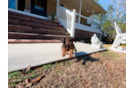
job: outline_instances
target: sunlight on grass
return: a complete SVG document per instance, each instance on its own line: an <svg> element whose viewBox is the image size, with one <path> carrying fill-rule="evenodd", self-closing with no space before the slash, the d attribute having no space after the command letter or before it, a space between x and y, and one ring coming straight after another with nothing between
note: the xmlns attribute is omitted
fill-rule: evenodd
<svg viewBox="0 0 134 88"><path fill-rule="evenodd" d="M115 58L118 59L116 58L121 59L125 59L126 58L126 54L124 53L116 52L108 48L112 46L112 44L106 44L102 45L105 46L103 47L109 50L103 53L104 55L104 57L113 58ZM126 48L126 46L119 45L122 46L120 47Z"/></svg>
<svg viewBox="0 0 134 88"><path fill-rule="evenodd" d="M50 68L50 65L44 65L42 68L44 69L45 68Z"/></svg>
<svg viewBox="0 0 134 88"><path fill-rule="evenodd" d="M56 71L57 74L61 73L59 72L61 71Z"/></svg>
<svg viewBox="0 0 134 88"><path fill-rule="evenodd" d="M8 74L9 79L11 79L15 76L20 76L21 74L21 72L20 71L16 71Z"/></svg>
<svg viewBox="0 0 134 88"><path fill-rule="evenodd" d="M101 55L105 58L112 58L110 59L117 57L117 55L112 52L108 51L105 52Z"/></svg>
<svg viewBox="0 0 134 88"><path fill-rule="evenodd" d="M33 78L39 76L39 74L33 74L29 77Z"/></svg>

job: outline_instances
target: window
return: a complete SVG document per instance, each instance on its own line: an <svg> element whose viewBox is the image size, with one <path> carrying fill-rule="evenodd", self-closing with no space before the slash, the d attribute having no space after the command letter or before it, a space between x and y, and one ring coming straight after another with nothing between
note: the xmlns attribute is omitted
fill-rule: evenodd
<svg viewBox="0 0 134 88"><path fill-rule="evenodd" d="M15 9L15 1L17 0L8 0L8 8L11 8Z"/></svg>
<svg viewBox="0 0 134 88"><path fill-rule="evenodd" d="M43 10L43 1L45 0L35 0L35 8L39 10Z"/></svg>

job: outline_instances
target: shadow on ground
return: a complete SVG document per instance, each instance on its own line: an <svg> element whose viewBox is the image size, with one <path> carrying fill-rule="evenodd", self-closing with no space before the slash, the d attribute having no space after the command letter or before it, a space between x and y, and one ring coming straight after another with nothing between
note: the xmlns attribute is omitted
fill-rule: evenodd
<svg viewBox="0 0 134 88"><path fill-rule="evenodd" d="M94 62L94 61L99 61L99 59L91 57L91 56L84 52L77 52L77 53L75 53L75 55L77 59L77 61L74 62L78 62L80 61L83 60L83 62L82 65L86 65L86 62L91 61L91 62ZM82 56L79 56L82 55ZM78 57L77 56L78 56ZM84 57L83 57L84 56Z"/></svg>

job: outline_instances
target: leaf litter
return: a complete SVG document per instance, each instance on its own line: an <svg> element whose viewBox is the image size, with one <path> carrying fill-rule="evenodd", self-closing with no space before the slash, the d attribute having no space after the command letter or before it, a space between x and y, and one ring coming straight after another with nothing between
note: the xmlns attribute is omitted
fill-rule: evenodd
<svg viewBox="0 0 134 88"><path fill-rule="evenodd" d="M103 57L103 53L106 53L104 52L100 52L99 54L95 54L89 55L84 56L59 62L60 63L44 65L41 67L33 69L35 70L30 70L30 66L29 64L28 68L23 70L22 73L23 74L15 73L11 73L8 75L12 74L10 78L9 80L8 78L8 87L11 88L15 88L13 87L19 88L23 88L27 87L34 88L40 88L44 87L51 88L63 88L61 87L70 88L111 88L122 88L126 87L126 58L124 57L121 59L116 59L120 57L118 57L113 59L112 57ZM117 63L120 62L120 64ZM84 64L82 63L85 62Z"/></svg>

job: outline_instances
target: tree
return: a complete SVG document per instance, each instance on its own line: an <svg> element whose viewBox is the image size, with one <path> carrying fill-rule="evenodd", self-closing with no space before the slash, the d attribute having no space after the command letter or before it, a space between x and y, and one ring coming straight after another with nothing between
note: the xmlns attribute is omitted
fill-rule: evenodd
<svg viewBox="0 0 134 88"><path fill-rule="evenodd" d="M98 2L100 0L95 0L93 1Z"/></svg>
<svg viewBox="0 0 134 88"><path fill-rule="evenodd" d="M126 13L121 17L120 18L120 19L117 23L123 33L126 33Z"/></svg>
<svg viewBox="0 0 134 88"><path fill-rule="evenodd" d="M122 3L123 9L122 9L119 22L123 21L122 20L123 14L125 10L126 6L126 0L123 2Z"/></svg>
<svg viewBox="0 0 134 88"><path fill-rule="evenodd" d="M121 0L113 0L116 8L117 10L116 11L116 15L115 22L117 22L118 17L119 13L120 1ZM117 2L117 3L116 4L116 2Z"/></svg>
<svg viewBox="0 0 134 88"><path fill-rule="evenodd" d="M107 12L109 12L104 16L103 16L102 29L104 32L110 35L113 35L114 31L113 33L113 25L114 27L113 23L114 19L113 21L114 17L113 14L114 10L113 5L109 5L107 8Z"/></svg>
<svg viewBox="0 0 134 88"><path fill-rule="evenodd" d="M116 16L115 17L115 22L116 22L120 21L121 23L123 15L125 11L126 5L126 0L111 0L111 5L113 5L115 9Z"/></svg>
<svg viewBox="0 0 134 88"><path fill-rule="evenodd" d="M114 17L113 13L114 14L113 12L115 11L113 5L109 5L107 11L109 12L107 14L108 20L112 21L111 22L111 26L113 26Z"/></svg>
<svg viewBox="0 0 134 88"><path fill-rule="evenodd" d="M94 20L98 21L99 23L101 20L101 13L97 14L93 16ZM99 2L99 0L93 0L98 3L96 4L98 4L102 7L103 7Z"/></svg>
<svg viewBox="0 0 134 88"><path fill-rule="evenodd" d="M125 24L126 26L126 0L108 0L112 2L111 3L105 6L107 6L107 11L108 13L106 15L106 20L105 20L107 23L107 20L111 21L111 27L108 28L112 28L113 30L114 24L115 21L119 26L120 28L121 26L122 31L125 31L126 30L125 26L126 28Z"/></svg>
<svg viewBox="0 0 134 88"><path fill-rule="evenodd" d="M108 3L105 4L107 8L107 12L106 15L103 15L102 26L102 31L108 35L108 36L104 38L108 38L105 40L110 40L114 38L116 34L114 27L114 22L117 22L118 26L120 27L122 32L125 32L126 30L126 0L109 0L110 4L109 3L107 4ZM95 20L100 21L101 17L101 15L99 14L97 15L95 15L94 18ZM98 3L99 3L98 1L100 0L93 0L96 1ZM109 36L110 35L112 36Z"/></svg>

